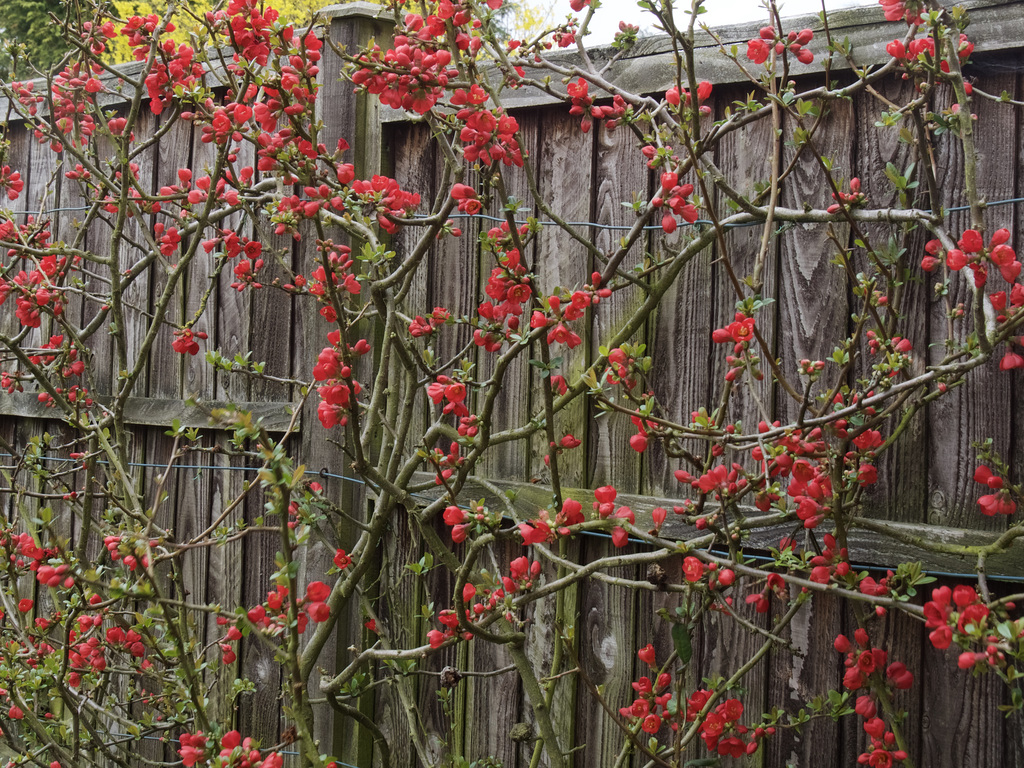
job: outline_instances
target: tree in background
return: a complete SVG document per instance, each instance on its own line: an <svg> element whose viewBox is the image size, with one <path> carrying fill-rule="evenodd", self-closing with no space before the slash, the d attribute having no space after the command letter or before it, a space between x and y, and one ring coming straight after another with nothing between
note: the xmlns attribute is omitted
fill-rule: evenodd
<svg viewBox="0 0 1024 768"><path fill-rule="evenodd" d="M25 57L40 69L47 69L59 61L66 49L62 28L52 18L63 19L65 14L65 3L60 0L4 0L2 12L0 12L0 55L0 79L9 79L15 56L20 57L23 66Z"/></svg>
<svg viewBox="0 0 1024 768"><path fill-rule="evenodd" d="M67 51L61 26L53 18L63 19L69 6L66 0L5 0L0 22L0 79L11 79L14 62L13 53L17 50L21 67L19 78L31 77L32 72L24 68L28 61L39 70L46 70L58 62ZM514 0L503 5L495 14L495 22L508 38L524 38L540 32L551 24L554 0L541 0L535 3L528 0ZM202 16L225 3L214 0L182 0L172 18L173 23L184 33L201 33L201 24L193 17ZM329 3L318 0L281 0L273 5L283 22L306 26L317 12ZM122 19L163 13L167 4L145 0L112 0L112 16ZM118 36L107 43L108 52L104 59L110 63L122 63L132 60L132 48L127 38Z"/></svg>

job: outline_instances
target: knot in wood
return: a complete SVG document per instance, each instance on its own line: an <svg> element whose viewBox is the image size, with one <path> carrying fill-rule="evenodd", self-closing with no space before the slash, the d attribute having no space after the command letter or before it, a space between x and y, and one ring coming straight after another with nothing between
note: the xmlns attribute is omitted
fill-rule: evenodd
<svg viewBox="0 0 1024 768"><path fill-rule="evenodd" d="M439 680L441 688L451 688L455 686L462 677L462 673L459 670L452 666L446 666L441 670Z"/></svg>
<svg viewBox="0 0 1024 768"><path fill-rule="evenodd" d="M531 725L527 723L521 722L512 726L509 733L509 737L513 742L522 743L534 740L533 731Z"/></svg>
<svg viewBox="0 0 1024 768"><path fill-rule="evenodd" d="M664 568L659 563L653 563L648 566L646 577L649 583L653 584L661 591L666 591L668 583L667 574Z"/></svg>

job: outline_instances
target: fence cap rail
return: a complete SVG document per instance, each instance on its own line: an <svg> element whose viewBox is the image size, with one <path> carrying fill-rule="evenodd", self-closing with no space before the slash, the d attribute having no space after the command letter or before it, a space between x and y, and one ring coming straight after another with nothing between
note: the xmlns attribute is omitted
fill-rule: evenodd
<svg viewBox="0 0 1024 768"><path fill-rule="evenodd" d="M160 427L169 427L176 419L183 428L217 429L216 425L211 422L211 413L215 410L235 410L249 413L260 422L265 430L272 433L285 432L291 425L293 433L301 431L301 422L298 416L293 420L294 409L300 406L296 403L283 401L231 403L227 401L148 398L129 397L125 405L125 420L129 425ZM31 393L13 393L0 396L0 416L11 416L21 419L38 419L60 421L65 417L60 410L46 406L38 400L38 395ZM110 397L96 396L96 400L103 405L110 402Z"/></svg>
<svg viewBox="0 0 1024 768"><path fill-rule="evenodd" d="M828 14L830 36L836 41L848 40L852 48L852 58L858 67L882 65L891 58L885 49L889 41L906 36L907 26L903 21L886 22L882 8L877 4L838 10ZM670 36L661 35L640 39L630 51L611 66L605 78L625 90L636 93L660 93L674 86L674 56ZM713 35L703 31L696 32L694 57L697 80L709 80L716 85L750 82L747 74L720 53L720 44L727 49L736 44L740 60L754 77L761 70L746 59L744 44L756 36L765 21L756 21L713 28ZM969 10L970 23L967 34L975 44L975 55L1021 49L1024 45L1024 4L1016 0L970 0L961 4ZM818 13L782 18L786 29L811 28L815 33L815 61L808 65L792 62L791 71L794 76L824 73L824 26ZM521 109L557 104L557 99L537 88L526 87L503 92L502 101L507 109ZM600 70L617 52L608 45L587 49L593 64ZM421 119L418 115L384 107L381 119L389 122ZM577 52L570 51L549 57L567 68L583 63ZM833 56L831 72L850 71L845 57ZM565 89L556 78L552 78L552 87Z"/></svg>

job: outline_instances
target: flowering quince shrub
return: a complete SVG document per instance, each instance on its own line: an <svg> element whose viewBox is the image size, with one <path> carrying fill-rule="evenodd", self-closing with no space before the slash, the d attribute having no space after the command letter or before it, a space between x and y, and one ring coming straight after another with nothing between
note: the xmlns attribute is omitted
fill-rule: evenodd
<svg viewBox="0 0 1024 768"><path fill-rule="evenodd" d="M10 114L0 139L0 246L0 386L16 405L28 397L64 430L15 445L3 437L6 516L0 526L0 732L19 763L59 766L128 764L140 737L164 739L184 766L282 768L287 752L305 767L339 764L317 734L339 718L353 719L385 763L401 738L424 764L469 765L459 739L432 735L417 709L417 679L454 648L494 643L512 664L483 674L515 674L530 713L534 760L565 767L574 748L552 714L566 686L596 698L628 749L662 766L709 765L750 755L817 719L855 718L865 734L858 763L882 768L915 762L908 698L922 672L886 645L881 616L909 615L956 674L996 676L1006 684L1008 710L1023 708L1024 624L1015 598L989 587L986 563L1023 537L1020 476L982 435L975 466L944 467L973 488L977 518L1006 524L986 542L966 547L937 541L863 513L912 419L984 369L998 376L1024 366L1024 286L1008 208L983 212L972 105L983 93L962 76L974 50L965 15L918 2L882 0L878 15L901 25L884 64L823 87L792 79L795 66L856 64L856 55L819 30L785 28L773 3L769 23L744 45L718 51L750 89L749 101L714 110L716 87L694 71L694 26L666 6L641 3L673 38L672 84L657 93L632 93L610 81L582 45L597 4L571 0L572 16L531 40L502 40L494 20L502 0L393 4L394 36L340 49L317 20L301 30L256 0L231 0L196 20L204 35L186 40L164 14L115 18L106 4L82 2L66 56L53 71L0 84ZM561 171L538 164L505 94L526 87L552 96L579 131L625 136L650 192L625 202L636 218L610 247L563 217L538 180ZM214 410L211 425L230 437L214 447L196 430L169 423L170 457L161 473L142 474L129 405L145 395L150 362L161 356L190 371L209 365L219 377L293 387L296 417L277 433L242 407ZM828 357L785 363L776 357L765 274L780 228L821 225L853 299ZM712 397L675 414L656 375L662 350L638 340L694 260L711 246L735 294L706 341L716 362ZM615 589L664 592L664 641L628 650L643 671L619 700L592 683L579 659L575 590L599 581ZM328 52L360 100L410 112L429 127L441 162L434 190L405 188L412 169L362 173L371 148L328 137L322 94ZM833 639L844 672L804 703L760 712L743 685L820 592L842 599L857 627ZM899 205L872 201L878 190L821 154L815 143L835 103L873 95L886 80L909 84L907 103L880 102L882 128L912 135L917 158L910 169L886 168ZM276 375L249 349L232 358L217 346L212 295L244 301L271 293L303 312L305 341L295 377ZM612 483L570 489L566 469L590 448L577 414L585 401L622 429L623 455L668 462L674 500L649 504ZM204 452L241 457L257 474L198 531L166 526L167 477ZM278 549L249 598L224 605L190 592L195 557L268 535ZM465 218L490 212L472 252L486 263L472 308L423 301L432 251L461 242ZM284 734L242 732L234 708L254 687L238 666L257 647L279 663ZM408 579L445 572L443 601L426 601L411 632L395 616L396 578L379 557L405 520L423 557L398 567ZM856 541L864 529L927 555L963 555L978 566L972 582L940 587L917 561L866 571ZM773 126L770 177L750 196L715 163L724 139L761 120ZM710 618L749 630L763 644L720 675L702 678L693 656L695 631ZM309 406L302 430L344 455L346 477L368 489L358 504L323 487L295 452L298 412ZM500 448L519 442L537 454L539 496L496 493L482 470ZM957 143L969 213L964 227L943 214L934 164L941 136ZM944 303L948 335L931 346L905 329L907 285L926 284ZM203 163L152 170L143 158L178 128L191 132ZM588 253L580 279L559 285L535 210L558 242ZM53 218L54 192L25 200L43 167L54 167L63 194L83 202L76 221ZM385 733L365 711L385 687L401 701L409 732ZM497 416L522 370L530 376L529 412L516 424ZM797 166L816 178L813 195L788 208L781 196ZM111 39L129 41L137 67L115 71L100 57ZM752 223L763 233L752 254L734 254L727 232ZM450 718L460 670L444 670L439 703ZM638 27L622 22L610 55L619 60L637 40ZM607 552L584 562L577 542L595 534L609 540ZM538 620L556 628L548 656L535 650ZM248 525L231 514L243 502L263 509ZM510 196L510 188L531 190L529 204ZM72 469L51 471L55 455Z"/></svg>

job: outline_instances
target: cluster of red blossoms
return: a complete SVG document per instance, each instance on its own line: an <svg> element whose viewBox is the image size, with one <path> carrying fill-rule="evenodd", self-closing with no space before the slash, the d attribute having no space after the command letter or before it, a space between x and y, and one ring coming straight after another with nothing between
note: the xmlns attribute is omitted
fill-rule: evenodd
<svg viewBox="0 0 1024 768"><path fill-rule="evenodd" d="M328 322L334 324L337 320L337 315L327 286L328 280L324 262L330 267L330 283L337 290L341 290L350 295L360 295L361 285L352 270L354 264L349 246L343 245L337 246L330 240L323 241L317 240L317 247L320 254L320 262L313 270L308 281L303 281L303 285L309 294L317 297L321 305L320 314Z"/></svg>
<svg viewBox="0 0 1024 768"><path fill-rule="evenodd" d="M502 586L496 588L478 587L472 583L464 584L461 595L463 604L467 606L464 613L466 624L471 625L482 620L503 605L507 596L532 588L542 573L540 561L531 561L523 555L510 564L509 576L502 576ZM431 648L437 648L458 635L459 621L458 615L454 609L446 609L439 613L438 620L444 628L443 630L433 629L427 632L427 639ZM468 641L474 636L471 632L461 632L461 639ZM509 622L513 622L513 614L506 610L505 617Z"/></svg>
<svg viewBox="0 0 1024 768"><path fill-rule="evenodd" d="M481 302L477 310L482 326L474 330L474 343L489 352L497 352L509 335L519 331L523 308L532 298L532 286L530 278L507 222L502 222L500 226L491 229L482 240L484 247L494 253L497 263L492 269L485 288L485 293L490 300ZM520 238L526 236L529 230L528 225L524 224L516 231Z"/></svg>
<svg viewBox="0 0 1024 768"><path fill-rule="evenodd" d="M691 224L697 221L698 215L696 208L688 199L695 189L692 184L679 184L678 173L667 171L661 174L661 190L659 195L652 199L652 205L659 209L665 206L668 210L664 213L661 223L663 231L667 234L673 233L678 225L676 216Z"/></svg>
<svg viewBox="0 0 1024 768"><path fill-rule="evenodd" d="M569 526L580 524L585 521L581 503L572 499L566 499L553 519L549 510L541 510L536 519L517 525L525 546L543 543L558 536L567 536L571 532ZM625 521L631 525L635 523L635 515L632 509L626 506L616 507L617 490L611 486L603 486L594 491L595 500L592 505L598 519L616 521L620 520ZM620 525L614 525L611 532L612 543L617 547L624 547L628 541L628 532Z"/></svg>
<svg viewBox="0 0 1024 768"><path fill-rule="evenodd" d="M982 601L975 588L965 585L959 585L952 590L946 586L932 590L931 600L925 603L924 612L927 628L932 630L928 637L935 648L945 650L951 645L953 638L953 625L959 635L970 635L979 639L984 635L990 610ZM991 653L977 655L966 651L960 658L960 668L972 668L977 661L987 661L994 665L999 659L998 649L993 647Z"/></svg>
<svg viewBox="0 0 1024 768"><path fill-rule="evenodd" d="M903 18L908 25L919 25L924 23L920 14L925 10L926 4L920 0L879 0L879 4L883 7L885 15L886 21L897 21Z"/></svg>
<svg viewBox="0 0 1024 768"><path fill-rule="evenodd" d="M17 200L24 188L24 182L21 178L20 172L12 170L9 166L5 165L0 168L0 192L6 191L8 199L12 201Z"/></svg>
<svg viewBox="0 0 1024 768"><path fill-rule="evenodd" d="M612 105L595 106L592 98L589 94L589 83L580 77L577 82L567 84L567 92L571 101L570 114L576 116L582 116L581 129L586 134L591 128L594 120L605 120L605 126L608 131L614 130L618 123L625 115L627 106L621 95L615 94Z"/></svg>
<svg viewBox="0 0 1024 768"><path fill-rule="evenodd" d="M980 288L986 284L988 272L988 262L996 267L1006 282L1013 284L1021 272L1021 264L1017 259L1015 252L1007 243L1010 238L1009 230L1002 228L993 233L987 248L980 233L972 229L965 230L957 244L960 248L951 248L945 255L946 265L953 271L959 271L967 267L972 269L975 286ZM933 240L926 243L926 254L921 263L923 269L930 272L935 269L941 259L942 247L939 241Z"/></svg>
<svg viewBox="0 0 1024 768"><path fill-rule="evenodd" d="M1009 489L1005 488L1003 478L992 472L986 465L979 465L974 474L975 482L985 485L995 493L982 496L978 500L980 511L987 516L994 516L998 514L1011 515L1016 512L1016 503L1011 497Z"/></svg>
<svg viewBox="0 0 1024 768"><path fill-rule="evenodd" d="M903 63L906 68L911 69L913 64L917 62L926 64L934 61L936 53L935 42L931 37L915 38L907 46L901 40L893 40L886 47L887 52L895 59ZM966 63L974 49L974 44L970 42L966 35L960 34L958 49L958 57L961 63ZM940 64L941 71L948 74L950 69L947 61L943 60ZM964 83L969 95L972 90L969 83Z"/></svg>
<svg viewBox="0 0 1024 768"><path fill-rule="evenodd" d="M522 152L515 135L520 128L516 118L506 114L502 108L490 109L485 106L489 97L480 85L473 84L469 90L457 89L450 98L450 105L460 108L455 118L463 123L459 136L463 144L463 154L468 162L480 162L485 168L500 162L505 165L523 167Z"/></svg>
<svg viewBox="0 0 1024 768"><path fill-rule="evenodd" d="M246 615L250 623L271 635L280 634L288 625L288 616L290 593L288 586L278 585L275 590L269 591L265 602L248 610ZM298 615L297 632L304 633L310 619L318 623L326 622L330 617L330 608L327 602L332 589L322 581L315 581L308 584L305 596L297 602L296 606L302 610Z"/></svg>
<svg viewBox="0 0 1024 768"><path fill-rule="evenodd" d="M735 698L722 701L711 711L704 714L700 726L700 734L710 752L738 758L755 753L762 738L773 734L776 729L758 727L752 730L739 722L744 710L742 702ZM672 699L670 674L662 671L653 683L646 675L631 683L637 696L629 706L620 708L619 712L627 721L640 722L643 731L654 736L667 724L672 731L679 730L682 713L669 706ZM689 696L686 703L685 722L696 722L714 695L712 690L700 689ZM657 669L655 648L650 644L638 651L638 657L653 669Z"/></svg>
<svg viewBox="0 0 1024 768"><path fill-rule="evenodd" d="M239 731L230 731L221 738L217 764L223 768L281 768L284 759L278 752L272 752L264 758L249 737L243 740ZM179 747L177 751L185 768L190 768L208 759L206 753L209 747L207 738L201 731L194 734L182 733L179 739Z"/></svg>
<svg viewBox="0 0 1024 768"><path fill-rule="evenodd" d="M548 328L546 339L548 344L565 344L569 349L576 348L583 340L566 323L580 320L589 306L599 304L601 299L611 295L610 289L598 287L602 278L596 271L592 276L593 285L587 285L582 289L560 295L550 295L546 301L547 311L535 310L531 316L530 327L534 329Z"/></svg>
<svg viewBox="0 0 1024 768"><path fill-rule="evenodd" d="M447 66L451 63L451 54L433 41L438 38L443 39L445 31L444 20L433 14L424 19L420 14L407 14L405 18L406 34L395 36L393 48L383 51L378 45L358 59L363 66L352 74L353 83L367 92L378 96L383 104L396 109L403 109L421 114L427 113L443 96L449 79L458 76L458 70Z"/></svg>
<svg viewBox="0 0 1024 768"><path fill-rule="evenodd" d="M323 348L318 356L318 362L313 371L314 380L325 383L316 389L322 400L318 407L318 417L325 429L329 429L337 425L346 426L348 419L348 411L351 406L351 398L361 392L361 384L351 378L352 371L343 354L340 330L336 329L328 334L328 340L332 346ZM349 357L358 357L370 351L370 345L365 339L361 339L347 349Z"/></svg>
<svg viewBox="0 0 1024 768"><path fill-rule="evenodd" d="M834 642L835 650L846 655L845 665L847 669L843 682L844 686L852 691L867 689L907 690L913 686L913 675L902 662L893 662L887 666L888 654L883 649L872 648L867 631L860 627L854 632L855 646L845 635L839 634ZM859 756L858 762L876 768L890 768L894 763L908 759L906 752L897 748L895 735L888 729L884 720L877 716L877 708L873 692L859 697L855 706L855 711L865 719L864 730L871 740L869 750Z"/></svg>
<svg viewBox="0 0 1024 768"><path fill-rule="evenodd" d="M723 328L715 329L712 334L713 343L720 344L734 343L733 352L726 357L727 369L725 375L725 380L730 382L735 381L745 370L749 371L751 376L756 380L763 380L763 372L760 368L760 358L756 353L753 343L755 339L755 319L744 312L739 311L734 314L734 321Z"/></svg>
<svg viewBox="0 0 1024 768"><path fill-rule="evenodd" d="M804 64L811 64L814 59L814 54L806 47L814 38L813 30L807 29L792 31L784 38L770 25L759 29L759 37L748 41L747 57L755 64L765 64L774 49L775 54L780 56L787 51L796 57L798 61Z"/></svg>
<svg viewBox="0 0 1024 768"><path fill-rule="evenodd" d="M69 266L68 258L50 254L36 260L34 268L29 271L21 270L10 281L0 277L0 306L6 301L10 294L14 293L16 306L15 315L22 326L30 328L40 328L43 312L58 316L62 315L66 304L64 293L60 287L60 281ZM43 245L48 238L49 233L45 232L45 237L36 238L39 245ZM2 227L0 227L0 239L7 239Z"/></svg>
<svg viewBox="0 0 1024 768"><path fill-rule="evenodd" d="M859 178L854 177L849 180L849 193L843 192L833 193L832 197L836 202L831 205L827 208L827 213L836 213L845 207L850 208L862 205L866 202L866 198L864 194L861 190L861 183Z"/></svg>
<svg viewBox="0 0 1024 768"><path fill-rule="evenodd" d="M465 384L460 381L452 379L445 375L440 375L428 387L427 393L432 402L437 405L444 403L442 410L445 415L453 413L457 416L462 417L468 416L469 412L465 402L467 391Z"/></svg>
<svg viewBox="0 0 1024 768"><path fill-rule="evenodd" d="M358 60L362 67L353 74L352 79L356 86L378 96L382 103L392 107L424 114L442 99L450 80L458 77L458 69L450 66L452 54L444 49L449 22L454 29L454 41L457 49L475 57L482 43L480 35L481 21L473 18L468 7L446 0L439 0L431 14L408 13L403 20L403 27L394 39L394 47L385 51L375 45L369 53L361 55ZM502 0L488 0L487 5L493 9L501 8Z"/></svg>
<svg viewBox="0 0 1024 768"><path fill-rule="evenodd" d="M685 106L689 107L691 103L691 93L686 89L680 90L679 86L674 86L665 91L665 98L668 103L675 107ZM711 114L712 110L710 106L703 104L711 95L713 88L712 82L707 81L699 81L697 88L697 102L700 114L706 116Z"/></svg>
<svg viewBox="0 0 1024 768"><path fill-rule="evenodd" d="M965 230L957 243L958 248L951 248L945 252L940 241L932 240L926 244L921 266L924 271L932 272L944 261L950 270L958 272L966 268L971 268L975 287L982 288L987 284L989 265L995 266L1004 280L1011 285L1009 296L1005 290L991 293L988 297L992 307L998 314L997 321L1001 323L1015 314L1024 303L1024 286L1016 282L1022 270L1022 265L1012 247L1008 245L1010 234L1008 229L1002 228L995 231L986 246L981 233L973 229ZM1010 345L1000 362L1000 369L1005 371L1024 367L1024 357L1017 353Z"/></svg>

